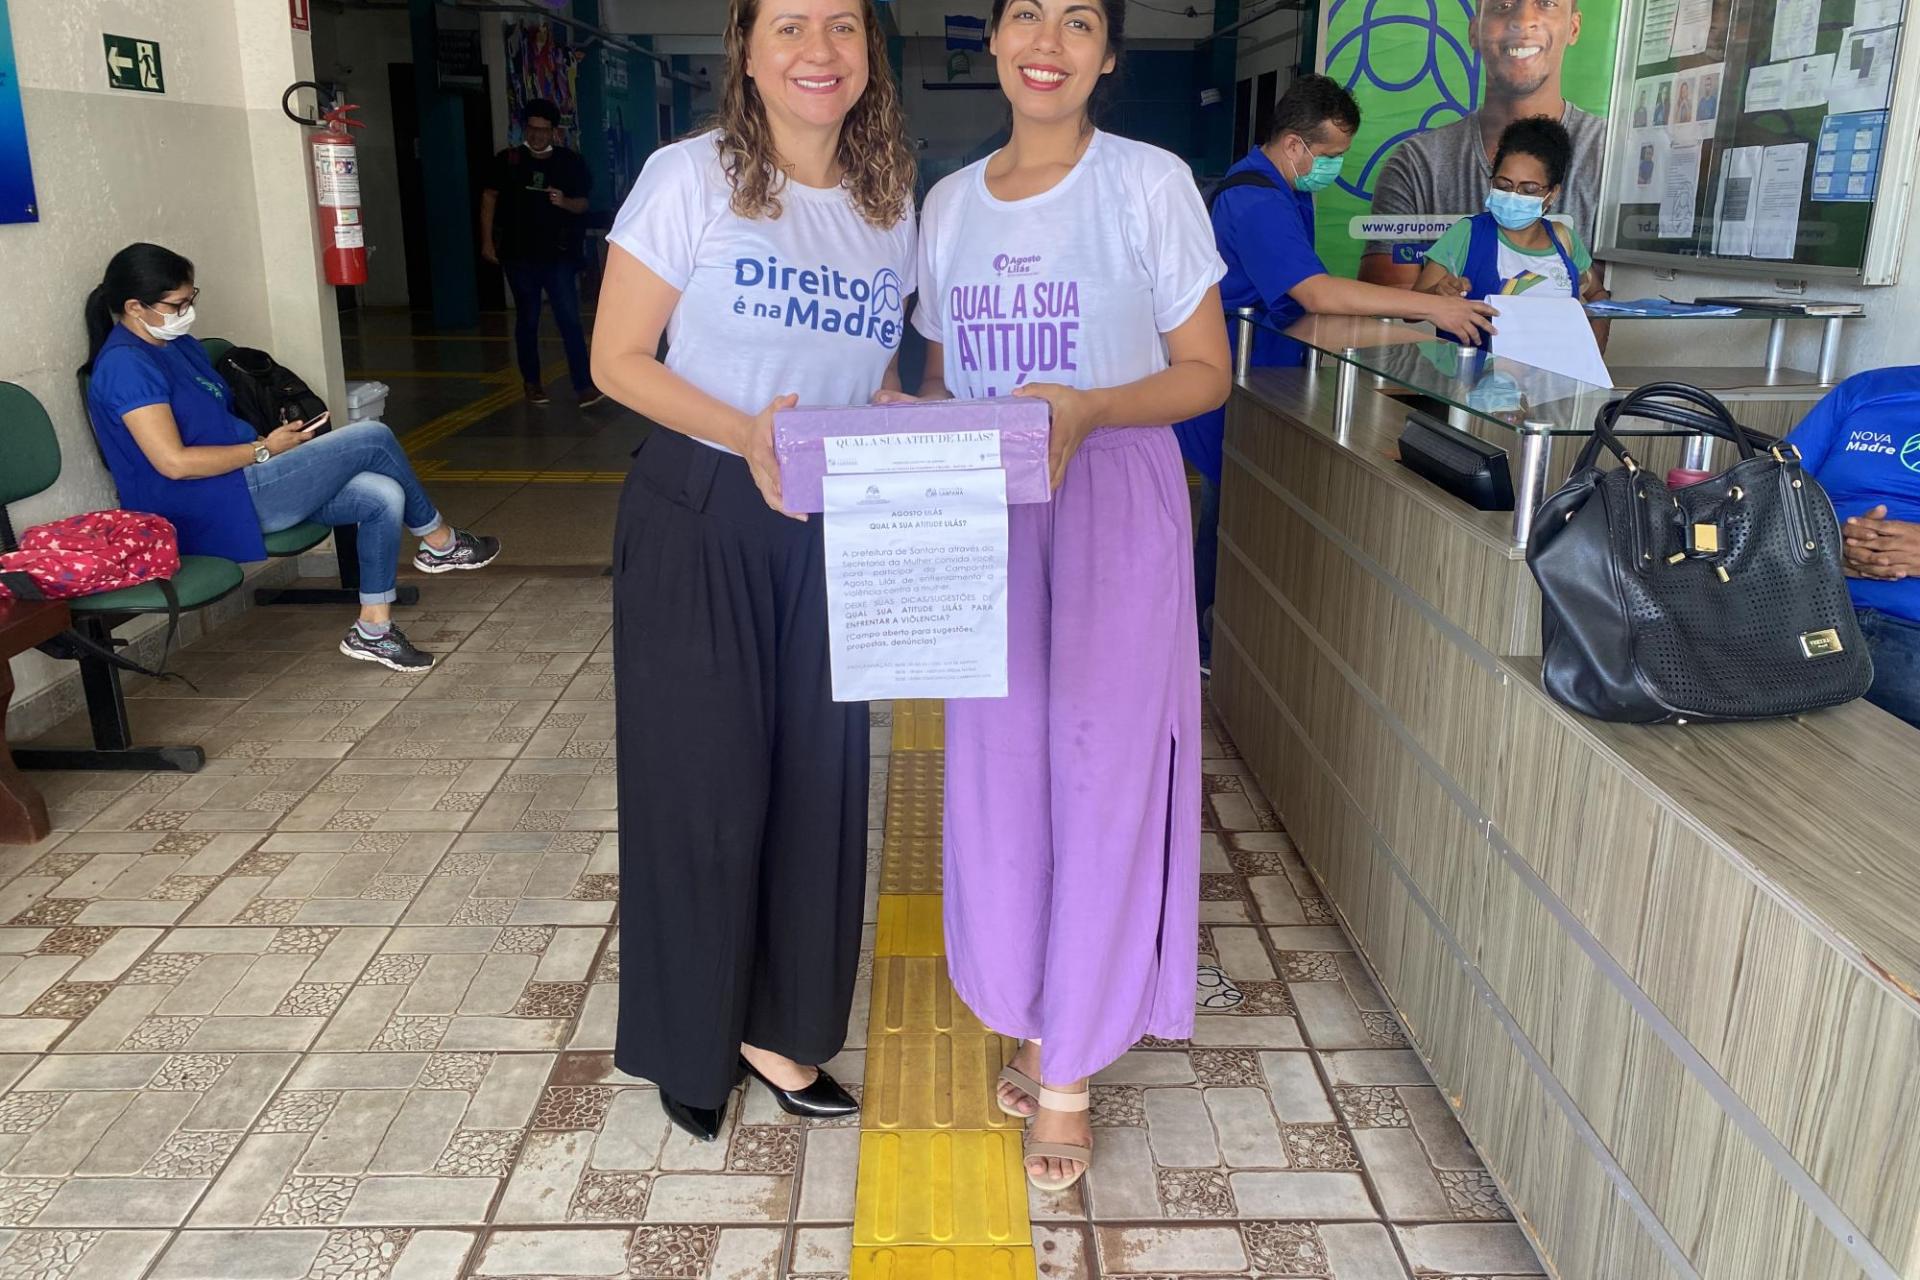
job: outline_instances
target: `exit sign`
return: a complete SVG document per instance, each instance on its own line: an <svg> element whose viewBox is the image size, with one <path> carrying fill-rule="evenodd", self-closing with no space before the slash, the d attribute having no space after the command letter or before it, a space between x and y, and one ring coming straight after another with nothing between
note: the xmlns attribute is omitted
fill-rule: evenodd
<svg viewBox="0 0 1920 1280"><path fill-rule="evenodd" d="M164 93L160 46L156 42L105 33L103 39L110 86L117 89L157 93Z"/></svg>

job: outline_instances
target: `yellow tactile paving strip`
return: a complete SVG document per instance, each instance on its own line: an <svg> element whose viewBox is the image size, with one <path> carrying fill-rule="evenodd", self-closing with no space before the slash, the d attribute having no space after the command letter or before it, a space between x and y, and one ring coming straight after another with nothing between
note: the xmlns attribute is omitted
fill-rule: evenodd
<svg viewBox="0 0 1920 1280"><path fill-rule="evenodd" d="M896 737L891 751L887 795L887 821L881 891L882 895L938 896L942 890L942 787L944 755L942 748L903 748ZM908 731L920 740L943 733L938 719L930 726L924 723L909 724Z"/></svg>
<svg viewBox="0 0 1920 1280"><path fill-rule="evenodd" d="M410 459L416 459L429 448L522 399L523 390L517 383L517 373L508 372L506 382L498 389L426 423L405 435L400 442ZM543 380L550 381L566 369L564 361L548 362L542 371ZM502 375L470 374L475 381L493 381Z"/></svg>
<svg viewBox="0 0 1920 1280"><path fill-rule="evenodd" d="M899 702L894 708L857 1195L850 1280L1034 1280L1036 1273L1018 1122L1001 1114L992 1101L992 1080L1015 1046L983 1028L954 993L946 975L940 899L941 820L944 732L943 707L936 702Z"/></svg>

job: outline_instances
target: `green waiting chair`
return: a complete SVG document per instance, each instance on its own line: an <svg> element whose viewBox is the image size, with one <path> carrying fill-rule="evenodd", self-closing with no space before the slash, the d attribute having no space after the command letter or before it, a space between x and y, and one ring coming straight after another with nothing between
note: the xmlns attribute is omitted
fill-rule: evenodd
<svg viewBox="0 0 1920 1280"><path fill-rule="evenodd" d="M103 658L82 653L78 660L93 739L92 748L26 748L12 752L17 767L28 769L126 770L196 772L205 764L201 747L135 747L118 668ZM62 461L54 425L36 396L16 384L0 382L0 552L17 549L17 538L5 507L50 489L61 473ZM124 646L112 633L137 617L169 613L169 602L159 587L150 583L67 601L77 631L106 650ZM183 556L180 571L170 579L181 613L196 611L219 601L240 587L243 575L239 564L219 557Z"/></svg>

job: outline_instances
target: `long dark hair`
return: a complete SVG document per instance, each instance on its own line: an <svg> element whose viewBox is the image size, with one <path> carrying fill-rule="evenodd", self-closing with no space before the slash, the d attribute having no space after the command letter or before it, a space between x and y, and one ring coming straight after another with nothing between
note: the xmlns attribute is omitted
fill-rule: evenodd
<svg viewBox="0 0 1920 1280"><path fill-rule="evenodd" d="M89 293L83 313L89 344L88 367L96 359L118 321L122 305L130 298L151 306L171 290L193 283L195 273L192 261L159 245L144 242L131 244L116 253L108 263L101 283Z"/></svg>
<svg viewBox="0 0 1920 1280"><path fill-rule="evenodd" d="M1099 0L1107 25L1107 48L1115 63L1113 71L1101 77L1088 101L1088 117L1090 121L1098 122L1107 101L1114 91L1113 87L1123 73L1126 38L1125 33L1127 6L1126 0ZM1012 0L994 0L990 16L990 31L997 31Z"/></svg>

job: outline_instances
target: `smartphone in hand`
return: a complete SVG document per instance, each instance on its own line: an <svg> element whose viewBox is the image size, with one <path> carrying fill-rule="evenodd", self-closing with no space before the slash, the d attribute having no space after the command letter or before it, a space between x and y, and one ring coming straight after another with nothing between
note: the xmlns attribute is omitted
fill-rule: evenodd
<svg viewBox="0 0 1920 1280"><path fill-rule="evenodd" d="M304 424L303 429L310 439L331 430L330 411L324 411Z"/></svg>

